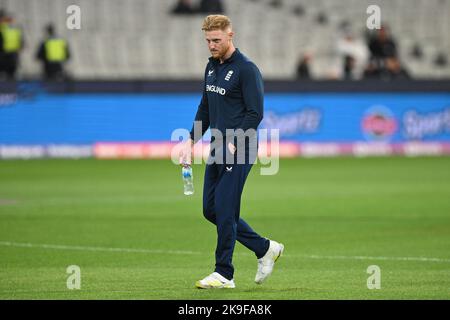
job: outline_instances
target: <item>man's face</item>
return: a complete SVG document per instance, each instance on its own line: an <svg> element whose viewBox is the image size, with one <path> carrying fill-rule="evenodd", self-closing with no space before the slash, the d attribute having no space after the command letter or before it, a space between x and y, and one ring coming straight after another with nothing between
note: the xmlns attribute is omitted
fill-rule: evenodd
<svg viewBox="0 0 450 320"><path fill-rule="evenodd" d="M211 31L206 31L205 36L208 46L208 48L213 58L217 59L221 59L226 53L230 47L233 34L232 30L215 30Z"/></svg>

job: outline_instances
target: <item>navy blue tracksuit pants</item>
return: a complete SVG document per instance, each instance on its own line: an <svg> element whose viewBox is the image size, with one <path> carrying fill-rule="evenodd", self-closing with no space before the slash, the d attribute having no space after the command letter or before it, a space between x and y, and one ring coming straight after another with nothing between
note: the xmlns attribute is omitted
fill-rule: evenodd
<svg viewBox="0 0 450 320"><path fill-rule="evenodd" d="M240 208L241 196L246 179L252 167L252 163L238 164L220 164L214 163L206 165L204 181L203 200L203 213L206 219L215 224L217 228L217 245L215 254L216 258L215 272L217 272L229 280L233 279L234 272L234 268L232 264L232 257L236 240L255 253L257 258L263 257L269 248L269 240L258 235L244 220L240 218Z"/></svg>

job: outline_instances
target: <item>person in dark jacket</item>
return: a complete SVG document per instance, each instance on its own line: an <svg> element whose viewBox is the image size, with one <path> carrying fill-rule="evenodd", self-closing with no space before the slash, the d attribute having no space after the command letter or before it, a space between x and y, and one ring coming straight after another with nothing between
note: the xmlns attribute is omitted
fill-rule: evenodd
<svg viewBox="0 0 450 320"><path fill-rule="evenodd" d="M282 244L260 236L240 217L240 206L242 193L246 179L256 158L257 142L257 128L263 118L263 80L258 67L235 47L232 40L234 35L229 17L221 15L208 15L204 21L203 28L211 56L205 70L203 94L188 141L184 142L180 154L180 164L189 164L193 144L202 138L209 127L212 133L210 157L206 166L203 193L203 213L206 219L217 226L217 244L215 254L216 261L214 273L196 282L196 287L204 289L217 288L234 288L235 284L233 279L234 271L232 260L236 240L255 253L258 262L255 282L260 285L272 273L275 261L279 258L285 248Z"/></svg>
<svg viewBox="0 0 450 320"><path fill-rule="evenodd" d="M387 26L383 26L377 31L376 36L369 41L369 48L372 58L378 59L382 59L390 57L397 57L397 46L395 41L389 33Z"/></svg>
<svg viewBox="0 0 450 320"><path fill-rule="evenodd" d="M199 10L197 10L201 13L211 14L215 14L224 13L224 8L221 0L202 0L200 1Z"/></svg>
<svg viewBox="0 0 450 320"><path fill-rule="evenodd" d="M191 14L195 13L195 11L192 5L191 0L179 0L175 7L171 10L171 13L174 14L181 14L179 15L186 14Z"/></svg>
<svg viewBox="0 0 450 320"><path fill-rule="evenodd" d="M298 64L297 69L296 75L297 79L302 80L307 79L311 79L310 65L312 57L310 53L305 53L301 58Z"/></svg>

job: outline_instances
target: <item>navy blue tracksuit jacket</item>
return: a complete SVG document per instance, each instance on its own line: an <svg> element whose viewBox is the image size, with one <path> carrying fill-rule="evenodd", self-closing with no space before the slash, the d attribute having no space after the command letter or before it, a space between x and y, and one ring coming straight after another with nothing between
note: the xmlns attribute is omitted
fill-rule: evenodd
<svg viewBox="0 0 450 320"><path fill-rule="evenodd" d="M217 59L210 58L205 71L205 80L203 94L195 119L197 121L202 121L202 136L209 127L220 130L225 135L225 129L242 129L245 131L251 128L256 130L263 117L263 84L261 75L256 65L236 49L232 56L221 65ZM194 137L194 133L192 129L191 133L191 137L195 142L201 137Z"/></svg>
<svg viewBox="0 0 450 320"><path fill-rule="evenodd" d="M205 78L202 98L194 120L202 122L201 136L205 133L208 128L220 130L225 138L226 129L256 130L263 117L263 83L259 68L237 49L230 58L221 63L217 59L210 58L205 71ZM269 240L258 235L240 216L240 206L241 196L246 179L254 161L247 161L241 164L235 160L231 165L224 161L219 163L207 163L205 171L203 198L203 213L206 218L217 226L216 266L214 270L228 279L232 279L234 274L232 258L236 240L254 252L257 258L261 258L267 252L269 245ZM223 144L223 157L227 155L236 159L236 151L233 155L227 146ZM194 135L194 126L191 131L191 138L196 142L202 137ZM248 139L257 139L256 135Z"/></svg>

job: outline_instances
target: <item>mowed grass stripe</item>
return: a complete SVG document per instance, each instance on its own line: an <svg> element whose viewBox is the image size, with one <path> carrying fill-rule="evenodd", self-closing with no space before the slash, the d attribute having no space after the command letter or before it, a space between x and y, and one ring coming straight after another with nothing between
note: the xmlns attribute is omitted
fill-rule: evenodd
<svg viewBox="0 0 450 320"><path fill-rule="evenodd" d="M68 250L88 251L109 252L132 253L159 254L170 254L193 255L208 255L209 253L205 252L201 252L177 250L148 249L128 248L114 248L102 247L80 246L68 245L46 244L24 243L5 241L0 241L0 246L45 249ZM310 255L297 255L283 254L284 258L322 259L341 260L377 260L404 261L427 262L433 262L450 263L450 259L423 257L390 257L368 256L332 256ZM235 255L250 255L252 254L239 252Z"/></svg>

